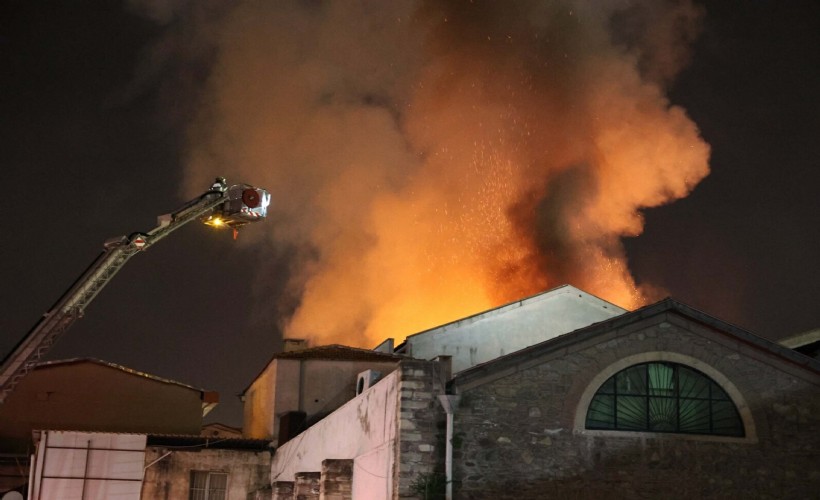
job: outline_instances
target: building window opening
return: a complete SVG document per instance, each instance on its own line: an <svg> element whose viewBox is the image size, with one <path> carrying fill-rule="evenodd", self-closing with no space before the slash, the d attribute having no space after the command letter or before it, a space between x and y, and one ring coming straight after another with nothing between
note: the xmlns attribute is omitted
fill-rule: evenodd
<svg viewBox="0 0 820 500"><path fill-rule="evenodd" d="M191 484L189 500L226 500L226 494L228 474L220 472L200 471L191 471Z"/></svg>
<svg viewBox="0 0 820 500"><path fill-rule="evenodd" d="M743 437L745 433L737 408L723 389L706 375L689 367L675 363L653 362L635 365L619 372L602 384L593 397L587 412L586 429L594 429L698 434Z"/></svg>

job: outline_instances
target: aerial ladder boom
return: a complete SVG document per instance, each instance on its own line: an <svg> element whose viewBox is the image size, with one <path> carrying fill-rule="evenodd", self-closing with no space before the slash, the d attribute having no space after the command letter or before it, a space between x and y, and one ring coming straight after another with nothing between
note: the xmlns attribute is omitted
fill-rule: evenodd
<svg viewBox="0 0 820 500"><path fill-rule="evenodd" d="M237 228L248 223L259 221L266 217L270 196L266 190L243 184L228 187L224 178L217 178L210 190L190 201L174 212L159 217L157 227L145 233L139 232L111 239L105 242L103 251L69 289L18 344L4 360L0 369L0 404L2 404L20 381L32 370L58 339L75 321L83 316L86 307L109 282L131 257L149 247L192 220L199 219L210 226L232 228L235 236Z"/></svg>

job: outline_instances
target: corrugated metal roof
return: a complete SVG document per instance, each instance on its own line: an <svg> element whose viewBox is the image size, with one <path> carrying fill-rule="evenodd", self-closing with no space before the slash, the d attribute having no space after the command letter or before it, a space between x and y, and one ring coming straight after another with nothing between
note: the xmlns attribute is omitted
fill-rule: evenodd
<svg viewBox="0 0 820 500"><path fill-rule="evenodd" d="M168 435L148 434L146 446L151 447L158 447L169 448L183 451L187 449L194 451L198 449L219 449L242 450L267 451L274 452L275 448L271 440L240 438L218 438L188 435Z"/></svg>
<svg viewBox="0 0 820 500"><path fill-rule="evenodd" d="M146 447L161 447L179 449L190 448L192 452L196 449L230 449L241 450L274 451L271 440L242 438L216 438L197 435L179 434L159 434L132 432L123 432L80 430L62 430L36 429L31 431L37 440L41 432L73 434L71 433L84 434L117 435L146 436Z"/></svg>

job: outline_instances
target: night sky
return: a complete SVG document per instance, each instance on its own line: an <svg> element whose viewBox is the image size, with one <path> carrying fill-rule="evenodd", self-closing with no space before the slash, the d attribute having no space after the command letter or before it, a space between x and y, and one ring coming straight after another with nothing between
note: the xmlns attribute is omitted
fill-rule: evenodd
<svg viewBox="0 0 820 500"><path fill-rule="evenodd" d="M0 162L6 185L0 229L0 275L3 279L0 353L7 353L99 253L106 238L154 228L155 218L187 201L182 195L185 125L196 109L200 81L207 77L208 51L183 62L173 59L155 73L145 68L150 49L166 28L113 1L40 2L11 0L0 3ZM625 241L630 267L638 283L649 282L666 290L671 297L771 340L819 327L820 239L817 193L820 185L820 5L813 1L716 1L700 2L706 12L690 63L667 92L671 102L684 107L711 148L711 172L686 199L645 211L645 233ZM48 358L94 357L219 392L223 403L209 418L238 426L242 422L236 397L282 343L277 325L288 269L282 253L264 268L282 273L282 281L259 286L260 249L241 233L238 240L193 223L130 261L50 354ZM254 179L238 179L228 164L223 172L229 181L255 183ZM270 307L260 304L259 296L270 296Z"/></svg>

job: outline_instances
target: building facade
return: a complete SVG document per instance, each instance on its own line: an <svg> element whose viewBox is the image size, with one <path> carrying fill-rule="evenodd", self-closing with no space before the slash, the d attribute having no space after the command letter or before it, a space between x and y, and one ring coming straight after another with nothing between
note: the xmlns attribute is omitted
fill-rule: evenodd
<svg viewBox="0 0 820 500"><path fill-rule="evenodd" d="M398 355L337 345L301 348L275 354L261 372L242 393L244 415L243 436L256 439L270 439L282 444L305 428L327 416L352 398L367 385L395 370L398 363L402 358ZM358 388L360 373L369 372L370 377ZM280 433L283 423L286 429Z"/></svg>
<svg viewBox="0 0 820 500"><path fill-rule="evenodd" d="M554 311L532 310L553 307L539 295L512 307L499 308L431 331L441 352L424 351L428 359L403 359L398 369L278 449L271 463L272 498L293 498L300 485L310 485L318 499L330 460L346 460L351 494L333 498L443 498L446 494L463 499L583 498L814 498L820 486L820 475L814 466L820 458L820 364L817 360L761 338L669 299L635 311L601 318L593 316L584 325L566 333L545 324L540 342L537 323L550 321ZM520 325L531 343L484 362L470 362L488 336L503 339L497 332L515 332ZM411 339L397 351L420 353ZM457 364L450 356L468 352ZM463 327L479 334L464 335Z"/></svg>
<svg viewBox="0 0 820 500"><path fill-rule="evenodd" d="M22 488L28 477L29 458L33 451L32 432L39 430L64 430L98 432L189 434L200 434L203 418L218 402L218 394L112 363L90 358L77 358L65 360L42 362L18 385L16 389L0 407L0 492Z"/></svg>
<svg viewBox="0 0 820 500"><path fill-rule="evenodd" d="M456 375L448 389L461 398L454 417L454 490L457 498L537 498L545 492L560 498L813 498L820 487L820 473L815 465L820 457L820 363L675 302L668 300L529 348Z"/></svg>

